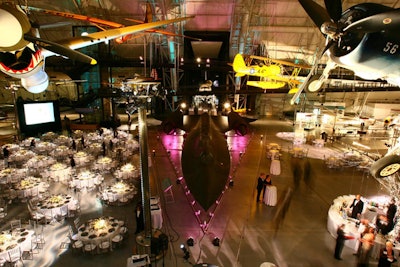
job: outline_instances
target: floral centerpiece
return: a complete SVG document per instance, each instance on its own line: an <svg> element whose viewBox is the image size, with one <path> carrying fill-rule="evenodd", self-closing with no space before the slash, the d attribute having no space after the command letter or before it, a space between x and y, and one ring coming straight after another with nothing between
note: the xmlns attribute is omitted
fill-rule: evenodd
<svg viewBox="0 0 400 267"><path fill-rule="evenodd" d="M12 235L10 234L1 234L0 237L0 244L5 244L3 243L8 242L12 239Z"/></svg>
<svg viewBox="0 0 400 267"><path fill-rule="evenodd" d="M51 197L50 196L49 202L54 204L59 203L64 199L60 196L58 195L56 195Z"/></svg>
<svg viewBox="0 0 400 267"><path fill-rule="evenodd" d="M95 220L93 226L93 227L95 230L99 230L103 229L108 228L109 224L110 223L106 220L102 218L98 218L100 219Z"/></svg>
<svg viewBox="0 0 400 267"><path fill-rule="evenodd" d="M85 152L81 151L79 152L78 152L74 155L77 157L85 157L87 154Z"/></svg>

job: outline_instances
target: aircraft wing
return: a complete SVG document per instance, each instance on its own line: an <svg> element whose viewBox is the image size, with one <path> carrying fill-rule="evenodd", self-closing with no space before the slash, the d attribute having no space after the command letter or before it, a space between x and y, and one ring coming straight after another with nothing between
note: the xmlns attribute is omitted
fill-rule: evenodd
<svg viewBox="0 0 400 267"><path fill-rule="evenodd" d="M45 9L34 7L29 7L28 6L29 10L53 15L77 20L86 21L92 23L96 25L101 25L110 27L115 28L122 28L126 26L126 25L111 21L105 20L99 18L91 17L84 15L76 14L67 12L63 12ZM193 39L200 40L202 39L194 38L178 34L172 32L159 29L157 29L151 28L153 29L149 29L145 30L145 32L152 33L156 33L171 36L190 38ZM145 24L145 22L137 20L127 18L126 20L131 21L136 23Z"/></svg>
<svg viewBox="0 0 400 267"><path fill-rule="evenodd" d="M169 24L186 20L195 17L190 15L190 17L186 17L168 20L166 20L135 25L119 28L107 30L89 34L84 36L75 37L70 39L65 40L57 41L58 44L66 46L73 50L85 47L106 41L118 38L122 36L135 33L140 32L157 27ZM46 53L42 53L46 56L49 56L55 54L47 50Z"/></svg>

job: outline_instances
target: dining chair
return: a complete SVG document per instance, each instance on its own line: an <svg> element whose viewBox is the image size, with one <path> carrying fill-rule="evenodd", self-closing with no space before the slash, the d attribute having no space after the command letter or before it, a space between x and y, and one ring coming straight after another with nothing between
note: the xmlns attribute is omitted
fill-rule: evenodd
<svg viewBox="0 0 400 267"><path fill-rule="evenodd" d="M45 242L46 244L44 233L44 227L42 224L41 227L37 227L36 236L36 241L35 239L37 246L38 249L43 249Z"/></svg>
<svg viewBox="0 0 400 267"><path fill-rule="evenodd" d="M80 240L75 241L71 240L72 244L72 246L73 252L78 253L76 252L81 252L83 251L83 247L84 245L82 241Z"/></svg>
<svg viewBox="0 0 400 267"><path fill-rule="evenodd" d="M83 249L85 253L87 253L94 254L97 247L96 244L90 242L85 244L84 245Z"/></svg>
<svg viewBox="0 0 400 267"><path fill-rule="evenodd" d="M11 220L10 222L11 230L15 229L16 228L21 228L21 220L19 219L17 220Z"/></svg>
<svg viewBox="0 0 400 267"><path fill-rule="evenodd" d="M99 252L102 253L110 252L112 248L110 239L107 238L105 239L100 240L100 242L98 246L99 248Z"/></svg>
<svg viewBox="0 0 400 267"><path fill-rule="evenodd" d="M112 239L112 247L115 248L120 247L122 243L123 239L123 236L120 234L115 235Z"/></svg>
<svg viewBox="0 0 400 267"><path fill-rule="evenodd" d="M27 250L23 250L22 253L22 259L25 260L33 260L33 255L39 253L36 241L33 239L31 239L31 246Z"/></svg>
<svg viewBox="0 0 400 267"><path fill-rule="evenodd" d="M8 257L7 261L11 266L15 266L18 262L21 262L23 266L25 266L22 258L22 254L19 246L17 246L14 248L9 250L8 253Z"/></svg>

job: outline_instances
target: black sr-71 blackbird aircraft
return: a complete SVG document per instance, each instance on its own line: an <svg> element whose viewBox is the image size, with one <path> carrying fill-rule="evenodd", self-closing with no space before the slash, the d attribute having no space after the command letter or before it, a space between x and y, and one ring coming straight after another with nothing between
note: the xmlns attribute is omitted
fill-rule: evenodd
<svg viewBox="0 0 400 267"><path fill-rule="evenodd" d="M175 129L180 129L185 130L188 134L185 139L182 152L181 159L182 172L186 183L196 201L206 210L212 206L221 194L228 180L230 172L230 155L227 142L224 133L233 129L239 135L246 135L249 130L249 125L247 121L237 113L233 111L229 112L227 116L212 116L207 112L197 115L184 115L181 110L177 110L170 115L167 119L162 122L163 131L169 134L173 133Z"/></svg>
<svg viewBox="0 0 400 267"><path fill-rule="evenodd" d="M321 32L327 39L326 46L321 52L308 76L296 94L292 97L291 104L295 103L305 87L308 91L313 92L319 91L324 82L329 76L329 72L338 66L351 70L362 79L371 80L381 79L400 87L400 37L399 33L400 27L400 9L396 9L376 3L363 3L355 5L342 12L342 5L341 0L324 0L326 9L321 6L312 0L298 0L316 26L320 28ZM318 76L315 71L320 59L326 52L328 56L328 61L322 75Z"/></svg>

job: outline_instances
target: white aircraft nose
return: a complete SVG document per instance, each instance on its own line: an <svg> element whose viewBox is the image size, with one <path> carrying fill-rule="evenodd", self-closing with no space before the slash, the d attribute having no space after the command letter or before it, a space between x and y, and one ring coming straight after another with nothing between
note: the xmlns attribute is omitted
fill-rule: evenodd
<svg viewBox="0 0 400 267"><path fill-rule="evenodd" d="M0 31L2 35L2 38L0 38L0 50L7 51L11 51L18 50L26 46L28 42L23 39L24 34L29 32L31 27L30 23L28 19L25 14L14 8L9 6L2 5L0 8Z"/></svg>
<svg viewBox="0 0 400 267"><path fill-rule="evenodd" d="M13 46L19 42L23 35L23 31L21 25L17 19L16 17L15 17L10 13L4 10L0 10L0 32L2 32L3 39L2 37L0 40L0 46L3 47L9 47Z"/></svg>

